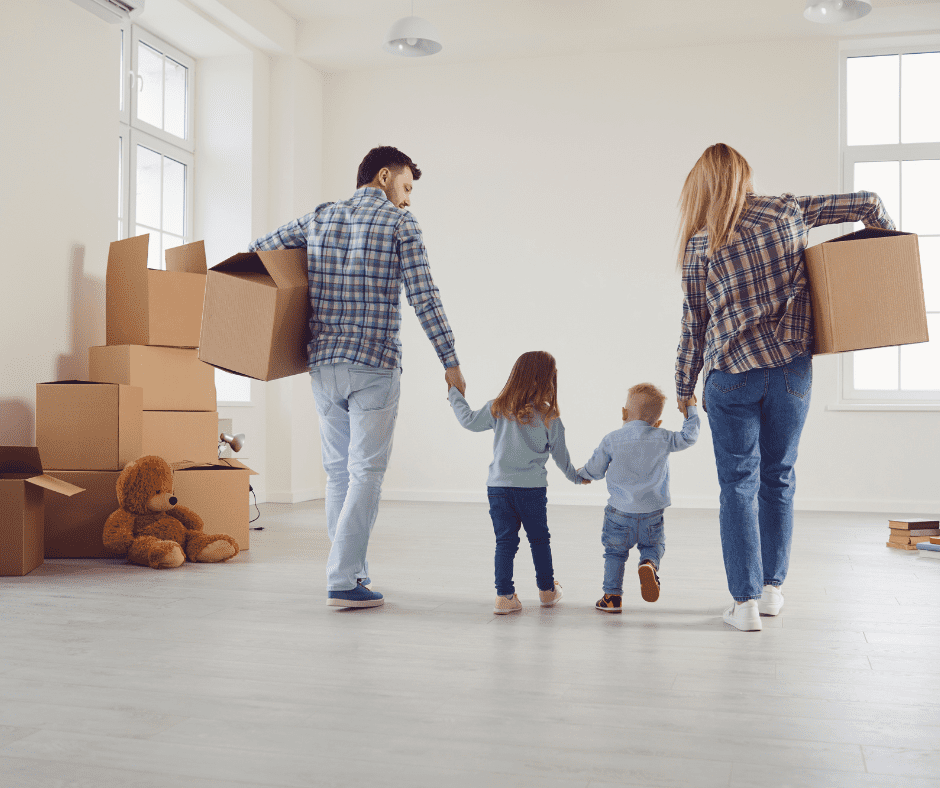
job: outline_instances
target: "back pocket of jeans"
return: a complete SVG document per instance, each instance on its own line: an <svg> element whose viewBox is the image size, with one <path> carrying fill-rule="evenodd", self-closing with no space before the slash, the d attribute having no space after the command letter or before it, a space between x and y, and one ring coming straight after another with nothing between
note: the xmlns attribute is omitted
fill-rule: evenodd
<svg viewBox="0 0 940 788"><path fill-rule="evenodd" d="M708 383L717 390L725 393L743 388L747 385L748 372L736 373L729 373L718 370L714 370L709 374Z"/></svg>
<svg viewBox="0 0 940 788"><path fill-rule="evenodd" d="M800 358L785 367L784 372L787 390L791 394L804 399L811 389L812 383L812 363L810 358Z"/></svg>

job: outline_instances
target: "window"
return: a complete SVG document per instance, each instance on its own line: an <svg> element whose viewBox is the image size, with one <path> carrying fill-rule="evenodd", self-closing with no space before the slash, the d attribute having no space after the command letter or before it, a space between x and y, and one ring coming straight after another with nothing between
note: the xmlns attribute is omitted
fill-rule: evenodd
<svg viewBox="0 0 940 788"><path fill-rule="evenodd" d="M869 190L878 193L899 230L918 234L930 342L918 344L859 351L842 355L842 399L849 402L940 406L940 191L935 187L940 181L940 104L937 100L937 87L940 83L940 45L933 52L928 48L891 50L862 55L846 54L843 59L843 178L845 191Z"/></svg>

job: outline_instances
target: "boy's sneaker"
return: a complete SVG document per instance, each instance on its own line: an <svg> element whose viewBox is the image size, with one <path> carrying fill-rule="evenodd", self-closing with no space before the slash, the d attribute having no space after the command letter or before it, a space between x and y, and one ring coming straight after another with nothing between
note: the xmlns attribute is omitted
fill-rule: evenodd
<svg viewBox="0 0 940 788"><path fill-rule="evenodd" d="M522 605L516 593L510 596L498 595L494 605L494 614L506 614L518 611L522 609Z"/></svg>
<svg viewBox="0 0 940 788"><path fill-rule="evenodd" d="M539 590L539 595L542 606L552 606L561 599L563 594L561 585L558 581L554 581L554 588L551 590Z"/></svg>
<svg viewBox="0 0 940 788"><path fill-rule="evenodd" d="M762 594L758 603L758 607L760 615L775 616L779 613L784 604L784 600L782 592L779 587L768 585L763 585Z"/></svg>
<svg viewBox="0 0 940 788"><path fill-rule="evenodd" d="M603 597L595 603L595 607L599 610L610 613L622 613L622 599L621 595L613 595L605 593Z"/></svg>
<svg viewBox="0 0 940 788"><path fill-rule="evenodd" d="M329 591L326 605L349 608L357 608L374 607L384 605L384 599L381 593L372 591L358 583L354 589L346 591Z"/></svg>
<svg viewBox="0 0 940 788"><path fill-rule="evenodd" d="M723 620L727 623L742 631L760 631L762 628L758 607L757 600L752 599L739 603L732 601L731 607L723 613Z"/></svg>
<svg viewBox="0 0 940 788"><path fill-rule="evenodd" d="M645 561L639 565L638 571L640 582L642 598L648 602L654 602L658 600L660 593L660 582L654 566L651 561Z"/></svg>

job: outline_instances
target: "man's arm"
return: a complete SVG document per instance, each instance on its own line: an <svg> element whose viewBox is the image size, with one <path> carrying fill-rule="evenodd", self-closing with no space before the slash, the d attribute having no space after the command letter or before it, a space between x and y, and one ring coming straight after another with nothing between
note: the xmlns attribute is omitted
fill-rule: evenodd
<svg viewBox="0 0 940 788"><path fill-rule="evenodd" d="M307 229L315 214L311 213L286 224L269 234L253 241L248 248L249 252L294 248L305 248L307 244Z"/></svg>

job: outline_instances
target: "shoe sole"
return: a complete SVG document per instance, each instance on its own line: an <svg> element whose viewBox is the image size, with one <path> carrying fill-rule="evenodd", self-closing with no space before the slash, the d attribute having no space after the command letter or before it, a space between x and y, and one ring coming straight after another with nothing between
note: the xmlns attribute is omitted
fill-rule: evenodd
<svg viewBox="0 0 940 788"><path fill-rule="evenodd" d="M768 606L759 607L759 614L763 616L774 616L778 615L783 606L782 602L780 605Z"/></svg>
<svg viewBox="0 0 940 788"><path fill-rule="evenodd" d="M518 612L522 610L522 606L518 608L504 609L494 609L494 614L501 615Z"/></svg>
<svg viewBox="0 0 940 788"><path fill-rule="evenodd" d="M644 564L639 567L638 571L641 587L641 595L644 600L648 602L654 602L658 600L660 593L660 589L655 577L655 570L648 564Z"/></svg>
<svg viewBox="0 0 940 788"><path fill-rule="evenodd" d="M723 619L725 623L741 631L761 631L762 625L759 619L752 625L746 625L743 620L739 620L736 622L726 614L724 614Z"/></svg>
<svg viewBox="0 0 940 788"><path fill-rule="evenodd" d="M622 612L622 608L610 608L602 607L595 605L595 609L602 612L618 614Z"/></svg>
<svg viewBox="0 0 940 788"><path fill-rule="evenodd" d="M327 606L332 606L350 608L362 608L375 607L384 605L384 598L376 600L361 600L355 601L329 598L326 602Z"/></svg>

